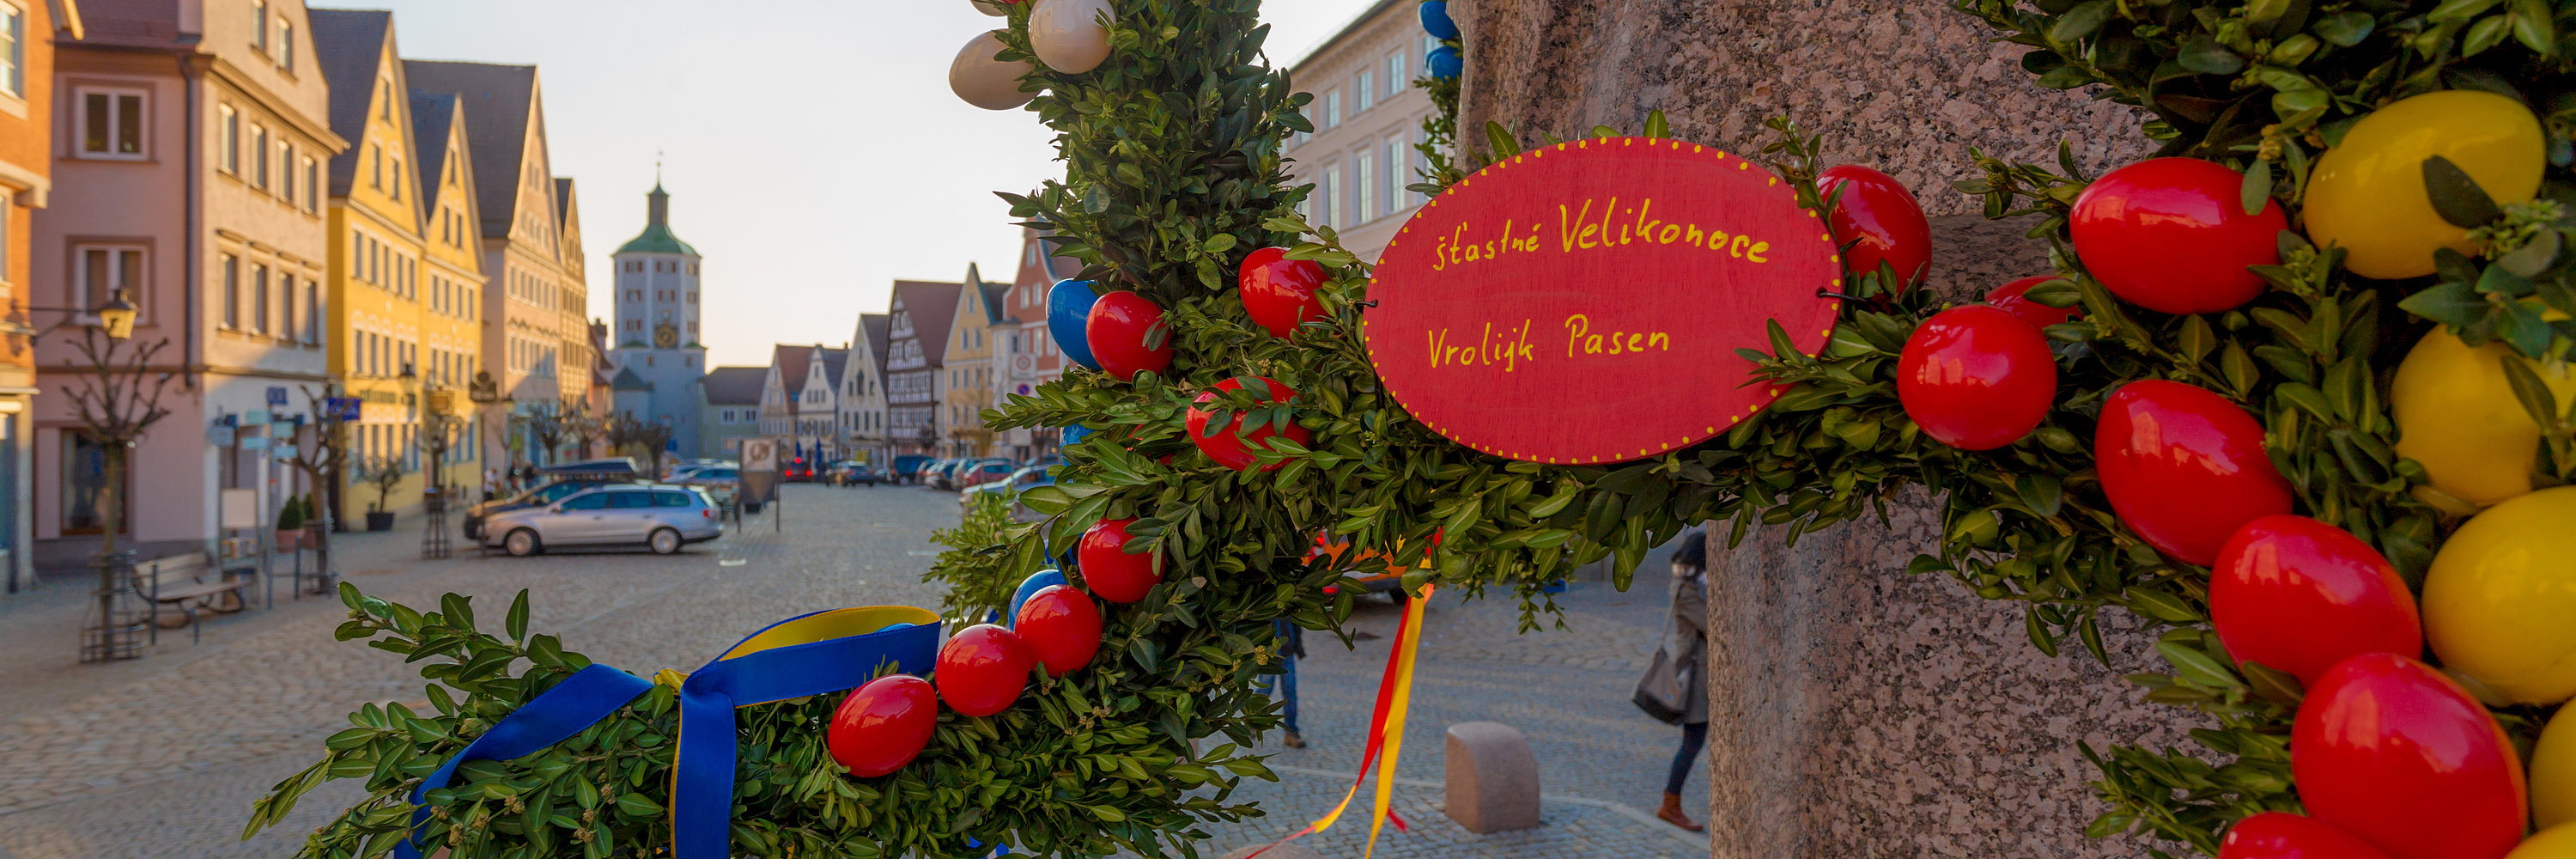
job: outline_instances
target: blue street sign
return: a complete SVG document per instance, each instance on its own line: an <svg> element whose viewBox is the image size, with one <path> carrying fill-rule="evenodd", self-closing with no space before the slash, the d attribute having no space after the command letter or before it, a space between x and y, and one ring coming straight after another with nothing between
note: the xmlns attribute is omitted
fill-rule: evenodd
<svg viewBox="0 0 2576 859"><path fill-rule="evenodd" d="M331 397L326 399L325 407L328 412L337 416L337 420L344 422L355 422L361 420L362 414L363 400L356 397Z"/></svg>
<svg viewBox="0 0 2576 859"><path fill-rule="evenodd" d="M282 386L267 386L266 391L266 404L274 407L285 406L289 404L287 387Z"/></svg>

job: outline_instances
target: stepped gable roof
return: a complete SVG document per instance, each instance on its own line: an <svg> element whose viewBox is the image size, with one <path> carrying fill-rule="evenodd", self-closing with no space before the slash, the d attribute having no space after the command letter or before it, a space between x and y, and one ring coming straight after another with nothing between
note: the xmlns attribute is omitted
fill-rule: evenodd
<svg viewBox="0 0 2576 859"><path fill-rule="evenodd" d="M375 83L392 21L392 12L379 10L349 10L314 8L307 10L317 64L329 86L328 122L333 132L349 142L349 147L329 160L329 195L347 196L359 163L371 103L378 93Z"/></svg>
<svg viewBox="0 0 2576 859"><path fill-rule="evenodd" d="M527 126L535 112L537 66L469 62L404 60L405 75L415 90L457 93L464 111L483 236L507 236L517 220L518 183L525 158Z"/></svg>
<svg viewBox="0 0 2576 859"><path fill-rule="evenodd" d="M960 293L963 288L963 283L899 280L894 283L894 292L903 302L914 323L914 333L921 346L923 354L933 367L941 364Z"/></svg>

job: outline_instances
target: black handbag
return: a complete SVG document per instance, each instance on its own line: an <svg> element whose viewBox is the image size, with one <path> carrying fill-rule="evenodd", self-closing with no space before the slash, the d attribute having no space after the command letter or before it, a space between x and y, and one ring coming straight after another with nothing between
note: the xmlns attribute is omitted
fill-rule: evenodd
<svg viewBox="0 0 2576 859"><path fill-rule="evenodd" d="M1645 673L1637 683L1632 698L1634 704L1652 718L1667 724L1680 724L1687 710L1687 684L1683 682L1682 668L1664 646L1658 646ZM1657 637L1660 642L1670 635L1671 618L1667 615L1664 631Z"/></svg>

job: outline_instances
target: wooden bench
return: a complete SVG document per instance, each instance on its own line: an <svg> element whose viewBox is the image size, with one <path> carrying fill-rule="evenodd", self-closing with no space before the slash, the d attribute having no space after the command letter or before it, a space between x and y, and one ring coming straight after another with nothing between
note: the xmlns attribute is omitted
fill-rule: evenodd
<svg viewBox="0 0 2576 859"><path fill-rule="evenodd" d="M219 570L210 563L207 554L199 551L137 563L132 574L132 588L151 606L151 615L147 621L157 642L160 606L168 605L185 615L192 634L192 645L201 641L201 611L208 610L223 612L237 611L246 605L246 590L259 582L253 567L239 567ZM229 606L216 605L217 598L229 597ZM205 581L208 573L216 573L216 581Z"/></svg>

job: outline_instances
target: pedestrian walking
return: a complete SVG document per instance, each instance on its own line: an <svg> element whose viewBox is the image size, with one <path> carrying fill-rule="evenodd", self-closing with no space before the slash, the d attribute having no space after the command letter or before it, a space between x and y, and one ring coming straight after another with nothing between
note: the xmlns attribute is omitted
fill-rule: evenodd
<svg viewBox="0 0 2576 859"><path fill-rule="evenodd" d="M1275 684L1284 703L1283 722L1286 731L1282 741L1287 748L1300 749L1307 747L1299 729L1296 661L1307 655L1302 644L1302 629L1285 617L1274 620L1274 635L1280 644L1282 671ZM1273 683L1265 678L1261 690L1265 695L1270 693Z"/></svg>
<svg viewBox="0 0 2576 859"><path fill-rule="evenodd" d="M1682 741L1672 761L1657 817L1686 831L1701 832L1706 827L1690 819L1681 809L1681 792L1706 742L1708 724L1706 616L1708 610L1705 583L1707 536L1704 528L1685 530L1672 562L1669 630L1662 651L1669 655L1680 695L1678 721L1683 730Z"/></svg>

